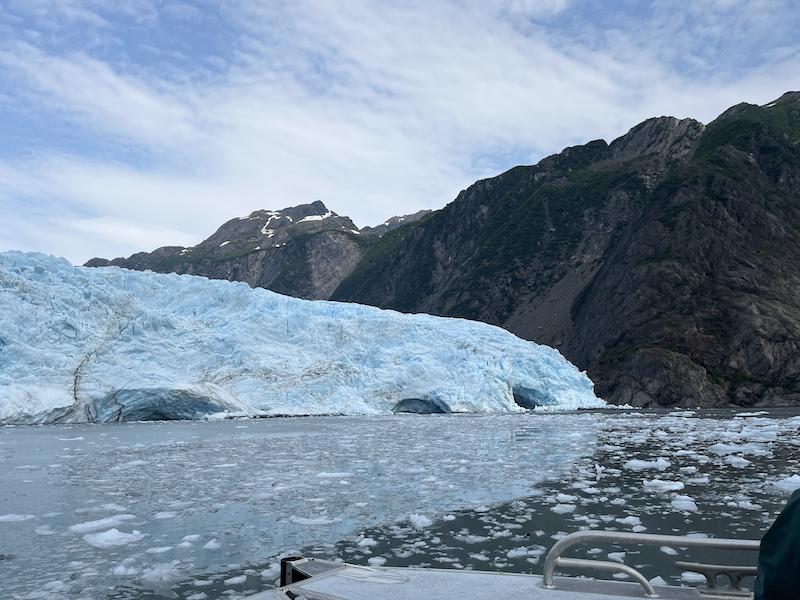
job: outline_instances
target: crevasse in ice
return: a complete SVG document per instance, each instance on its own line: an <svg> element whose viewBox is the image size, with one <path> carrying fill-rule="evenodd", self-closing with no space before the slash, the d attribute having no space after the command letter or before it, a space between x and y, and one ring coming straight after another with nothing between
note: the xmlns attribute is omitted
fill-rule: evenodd
<svg viewBox="0 0 800 600"><path fill-rule="evenodd" d="M398 402L408 399L423 399L458 412L522 411L518 404L567 409L605 404L594 396L592 382L556 350L519 339L507 331L487 324L459 319L403 314L355 304L300 300L240 283L111 268L76 268L63 258L13 251L0 254L0 423L97 422L167 418L194 419L216 414L388 414Z"/></svg>

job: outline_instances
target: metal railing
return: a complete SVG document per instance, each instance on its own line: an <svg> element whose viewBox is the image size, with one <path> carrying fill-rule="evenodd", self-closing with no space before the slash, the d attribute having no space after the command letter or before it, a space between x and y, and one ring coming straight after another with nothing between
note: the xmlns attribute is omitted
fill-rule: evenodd
<svg viewBox="0 0 800 600"><path fill-rule="evenodd" d="M556 567L565 567L590 568L605 571L611 571L624 573L636 580L642 586L647 597L657 597L652 585L639 571L627 565L603 561L567 558L561 556L564 551L575 545L587 542L606 542L634 544L652 546L666 546L676 548L708 548L722 550L736 550L759 551L760 540L740 540L717 538L707 538L592 530L573 532L559 540L549 551L544 562L542 588L555 589L554 576Z"/></svg>

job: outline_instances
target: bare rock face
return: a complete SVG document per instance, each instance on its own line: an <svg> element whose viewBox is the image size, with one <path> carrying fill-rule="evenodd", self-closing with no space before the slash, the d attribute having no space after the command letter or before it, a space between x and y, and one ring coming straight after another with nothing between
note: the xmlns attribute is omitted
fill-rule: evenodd
<svg viewBox="0 0 800 600"><path fill-rule="evenodd" d="M368 227L358 230L350 219L329 211L320 200L310 204L286 208L280 211L258 210L245 217L233 219L224 224L211 236L195 247L166 246L149 253L141 252L126 258L105 259L93 258L84 265L90 267L117 266L134 270L150 270L162 273L173 272L248 283L252 287L261 287L287 295L308 299L327 299L359 263L368 249L383 235L407 223L415 222L431 212L427 210L404 216L394 217L374 228Z"/></svg>
<svg viewBox="0 0 800 600"><path fill-rule="evenodd" d="M728 111L708 126L690 162L670 174L593 280L575 322L567 353L590 372L600 393L617 402L629 402L638 406L657 404L692 406L683 391L688 387L696 404L717 405L728 403L745 406L798 404L800 388L800 291L800 196L797 184L800 179L800 104L798 95L788 95L766 107L741 105ZM651 384L676 373L683 374L662 391ZM664 362L663 351L682 356L682 362ZM660 367L652 354L661 348ZM632 380L652 383L637 387Z"/></svg>
<svg viewBox="0 0 800 600"><path fill-rule="evenodd" d="M729 402L723 390L708 379L706 370L695 363L684 354L663 348L643 348L628 356L618 359L618 364L607 373L603 371L607 365L601 362L595 369L596 376L602 377L607 396L612 397L617 404L654 408L667 407L727 406Z"/></svg>
<svg viewBox="0 0 800 600"><path fill-rule="evenodd" d="M531 167L517 167L497 177L477 182L441 211L383 236L331 297L405 311L464 317L502 325L520 336L554 346L594 379L597 393L610 402L640 406L800 405L800 93L792 92L765 106L737 105L706 127L694 120L663 117L646 121L609 145L601 140L567 149Z"/></svg>
<svg viewBox="0 0 800 600"><path fill-rule="evenodd" d="M668 163L687 159L692 145L696 145L704 129L697 121L664 117L649 120L609 145L603 139L567 149L531 167L517 167L497 177L477 182L442 210L383 237L331 298L361 302L398 310L465 317L501 325L523 337L559 347L569 338L572 326L571 305L597 271L610 245L615 242L668 171Z"/></svg>
<svg viewBox="0 0 800 600"><path fill-rule="evenodd" d="M667 161L682 160L690 156L694 150L698 139L704 128L700 123L692 119L686 119L680 120L673 117L651 118L632 129L628 133L614 141L610 146L610 161L619 163L632 160L638 157L657 154Z"/></svg>
<svg viewBox="0 0 800 600"><path fill-rule="evenodd" d="M137 253L126 259L92 259L85 265L93 267L113 265L131 269L199 275L211 278L246 282L252 287L262 287L281 293L306 299L326 299L358 263L377 236L361 234L349 218L339 216L328 210L322 202L317 202L276 211L259 210L246 217L231 220L221 226L214 234L197 246L189 248L171 246L160 248L150 253Z"/></svg>

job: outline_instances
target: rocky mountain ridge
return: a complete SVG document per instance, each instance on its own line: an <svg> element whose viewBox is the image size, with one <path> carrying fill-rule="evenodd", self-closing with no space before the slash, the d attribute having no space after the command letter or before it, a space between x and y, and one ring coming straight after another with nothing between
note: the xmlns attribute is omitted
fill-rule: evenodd
<svg viewBox="0 0 800 600"><path fill-rule="evenodd" d="M286 208L278 211L258 210L245 217L233 219L222 225L213 235L194 247L166 246L149 253L141 252L126 258L107 259L93 258L84 265L89 267L118 266L139 271L148 270L163 273L173 272L248 283L252 287L260 287L288 295L306 299L327 299L358 263L371 245L385 232L412 221L429 211L393 218L378 227L358 230L351 220L330 211L320 200L309 204Z"/></svg>
<svg viewBox="0 0 800 600"><path fill-rule="evenodd" d="M641 406L741 406L800 405L800 92L790 92L766 106L738 104L706 126L692 119L650 118L609 144L599 139L473 184L443 209L357 231L350 220L330 213L321 202L294 208L301 213L261 211L226 224L210 238L192 249L169 247L123 259L90 261L87 265L115 264L132 268L200 274L215 278L236 279L294 296L356 302L407 312L462 317L499 325L524 338L556 347L594 380L598 395L613 403Z"/></svg>
<svg viewBox="0 0 800 600"><path fill-rule="evenodd" d="M396 216L389 219L385 222L375 227L365 227L360 230L360 234L375 234L381 236L398 227L405 224L417 221L433 211L424 209L415 213L402 216Z"/></svg>
<svg viewBox="0 0 800 600"><path fill-rule="evenodd" d="M556 301L544 292L559 281L562 285L555 289L559 299L565 294L575 296L579 290L562 290L585 282L595 274L603 253L623 222L629 221L643 197L664 178L668 162L684 160L704 129L700 122L667 117L647 120L610 145L600 139L546 158L534 167L517 167L495 178L477 182L438 213L384 237L333 295L333 299L359 301L409 312L426 312L471 318L504 325L522 337L543 337L549 345L559 345L559 336L550 319L525 317L536 307Z"/></svg>
<svg viewBox="0 0 800 600"><path fill-rule="evenodd" d="M700 406L800 404L800 219L800 93L792 92L765 106L738 104L706 127L694 120L665 117L647 120L610 144L600 140L566 150L529 167L517 167L497 177L475 183L441 211L383 236L331 297L405 311L472 318L503 326L522 337L558 347L568 359L589 372L600 396L611 402L647 406Z"/></svg>

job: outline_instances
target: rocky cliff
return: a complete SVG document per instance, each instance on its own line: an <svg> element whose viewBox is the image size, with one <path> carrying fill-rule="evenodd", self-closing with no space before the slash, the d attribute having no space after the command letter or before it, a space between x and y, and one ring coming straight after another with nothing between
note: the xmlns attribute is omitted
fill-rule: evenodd
<svg viewBox="0 0 800 600"><path fill-rule="evenodd" d="M245 217L231 220L224 224L210 237L194 247L169 246L116 259L93 258L84 265L89 267L118 266L132 270L201 275L209 278L246 282L252 287L261 287L287 295L307 299L327 299L347 275L354 269L370 246L382 235L404 224L418 220L430 211L424 210L414 214L393 217L381 225L358 230L350 219L329 211L320 200L310 204L287 208L279 211L258 210Z"/></svg>
<svg viewBox="0 0 800 600"><path fill-rule="evenodd" d="M149 253L137 253L128 258L109 260L95 258L85 264L92 267L114 265L136 270L150 270L163 273L171 272L201 275L211 278L246 282L252 287L262 287L284 294L307 299L326 299L362 258L367 249L378 237L374 235L362 235L349 218L339 216L328 210L322 202L317 202L276 211L259 210L246 217L231 220L224 224L210 237L194 248L164 247Z"/></svg>
<svg viewBox="0 0 800 600"><path fill-rule="evenodd" d="M642 406L755 405L800 404L800 93L792 92L765 106L742 104L727 111L707 127L690 119L661 118L648 120L610 144L600 140L565 150L530 167L517 167L497 177L475 183L444 209L383 235L331 297L405 311L465 317L498 324L527 339L555 346L596 381L597 394L612 402Z"/></svg>

